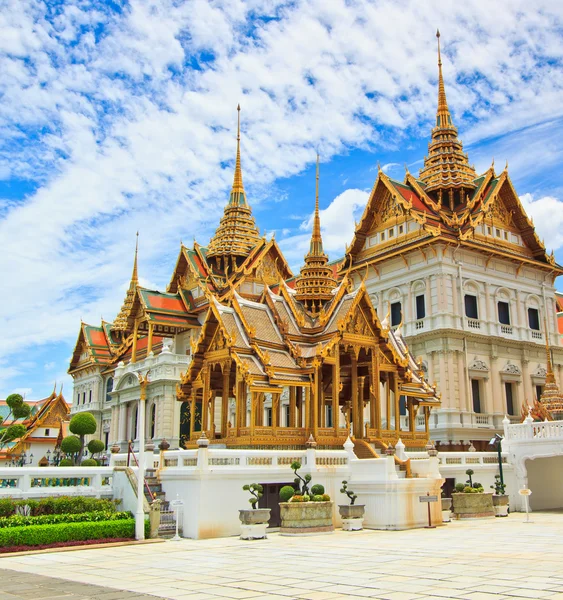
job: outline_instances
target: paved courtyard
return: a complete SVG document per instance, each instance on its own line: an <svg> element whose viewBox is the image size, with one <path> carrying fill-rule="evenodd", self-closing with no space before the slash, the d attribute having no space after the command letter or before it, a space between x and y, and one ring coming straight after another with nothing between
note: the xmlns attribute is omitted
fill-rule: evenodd
<svg viewBox="0 0 563 600"><path fill-rule="evenodd" d="M424 529L401 532L363 531L310 537L290 538L274 534L264 541L244 542L234 538L177 542L50 553L0 558L0 567L20 573L1 572L3 588L22 572L61 578L72 582L91 585L83 597L116 600L135 597L130 592L174 599L202 600L219 598L285 600L291 599L326 600L373 598L392 600L414 600L454 598L476 600L511 598L563 599L563 513L539 513L532 516L533 523L525 524L523 514L513 514L506 518L452 523L433 530ZM0 594L0 600L23 597L38 599L56 597L54 593L43 595L38 591L23 596ZM111 588L93 594L93 584ZM28 577L27 584L37 580Z"/></svg>

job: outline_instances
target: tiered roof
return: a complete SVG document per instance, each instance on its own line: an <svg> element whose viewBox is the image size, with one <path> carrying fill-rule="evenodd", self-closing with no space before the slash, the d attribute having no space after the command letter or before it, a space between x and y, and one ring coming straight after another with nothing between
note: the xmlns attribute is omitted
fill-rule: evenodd
<svg viewBox="0 0 563 600"><path fill-rule="evenodd" d="M301 269L300 276L295 280L296 299L304 304L305 309L314 316L320 312L324 304L332 299L337 282L333 275L333 270L328 264L328 256L324 253L321 233L319 209L319 158L317 154L315 211L313 221L313 228L309 251L305 257L305 264Z"/></svg>
<svg viewBox="0 0 563 600"><path fill-rule="evenodd" d="M240 151L240 104L238 108L237 147L234 179L229 201L225 209L224 214L216 231L210 242L206 255L209 260L214 259L214 270L225 275L240 265L241 260L245 259L253 248L260 242L261 237L252 215L251 209L247 201L242 178Z"/></svg>

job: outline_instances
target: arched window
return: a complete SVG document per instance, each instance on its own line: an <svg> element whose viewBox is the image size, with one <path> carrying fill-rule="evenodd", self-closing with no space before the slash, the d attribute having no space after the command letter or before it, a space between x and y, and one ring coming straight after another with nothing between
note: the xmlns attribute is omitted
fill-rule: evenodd
<svg viewBox="0 0 563 600"><path fill-rule="evenodd" d="M107 380L106 385L106 402L107 402L111 401L111 397L110 392L112 391L113 387L113 381L114 383L113 377L109 377Z"/></svg>

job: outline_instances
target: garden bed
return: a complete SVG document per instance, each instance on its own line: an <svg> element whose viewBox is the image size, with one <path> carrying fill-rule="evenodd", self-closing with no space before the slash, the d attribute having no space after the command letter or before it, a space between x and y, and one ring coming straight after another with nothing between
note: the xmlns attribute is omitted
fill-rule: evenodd
<svg viewBox="0 0 563 600"><path fill-rule="evenodd" d="M5 547L0 547L0 554L36 551L48 549L78 547L113 543L132 542L131 538L103 538L105 539L82 540L78 540L63 542L55 542L51 544L35 545L25 545Z"/></svg>

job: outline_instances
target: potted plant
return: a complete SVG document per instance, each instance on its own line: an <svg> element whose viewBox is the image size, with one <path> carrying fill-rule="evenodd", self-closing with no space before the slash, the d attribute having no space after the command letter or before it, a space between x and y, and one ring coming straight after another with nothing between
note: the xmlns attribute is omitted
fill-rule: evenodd
<svg viewBox="0 0 563 600"><path fill-rule="evenodd" d="M319 484L313 485L310 489L311 475L307 474L303 477L297 472L301 467L300 462L296 461L290 465L296 477L293 486L284 486L280 491L280 511L281 521L280 534L285 535L298 535L318 533L326 533L334 531L332 520L332 502L329 495L324 493L324 487Z"/></svg>
<svg viewBox="0 0 563 600"><path fill-rule="evenodd" d="M456 519L475 518L485 518L494 516L492 493L484 493L484 489L481 484L472 481L473 470L469 469L466 472L469 478L465 483L457 483L455 487L455 492L452 496L453 514Z"/></svg>
<svg viewBox="0 0 563 600"><path fill-rule="evenodd" d="M494 485L489 486L495 490L492 497L493 505L496 517L504 517L508 516L508 503L509 497L505 493L506 489L506 485L501 481L500 475L495 475L495 480Z"/></svg>
<svg viewBox="0 0 563 600"><path fill-rule="evenodd" d="M339 512L342 519L342 529L345 531L355 531L362 530L365 511L365 505L356 505L355 503L357 496L352 490L348 489L348 485L346 480L343 480L340 492L348 497L351 502L347 505L339 505Z"/></svg>
<svg viewBox="0 0 563 600"><path fill-rule="evenodd" d="M239 510L239 518L241 522L241 539L249 540L254 539L262 539L266 538L266 531L270 516L270 508L257 508L258 502L263 495L263 486L256 483L244 485L242 489L251 493L251 497L248 499L251 505L252 509L243 509Z"/></svg>
<svg viewBox="0 0 563 600"><path fill-rule="evenodd" d="M452 498L446 497L442 491L441 503L442 513L442 522L451 522L451 516Z"/></svg>

